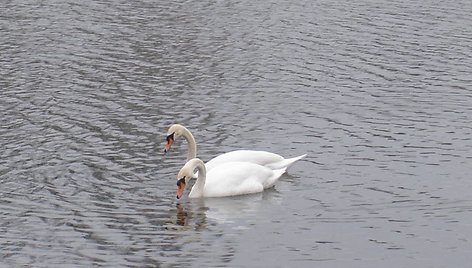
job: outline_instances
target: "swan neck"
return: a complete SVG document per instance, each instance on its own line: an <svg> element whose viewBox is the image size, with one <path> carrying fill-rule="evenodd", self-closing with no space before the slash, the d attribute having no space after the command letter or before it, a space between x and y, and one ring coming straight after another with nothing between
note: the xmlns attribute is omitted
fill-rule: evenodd
<svg viewBox="0 0 472 268"><path fill-rule="evenodd" d="M202 197L204 192L204 188L206 180L206 170L204 165L203 162L199 162L196 167L196 168L198 171L198 175L197 180L192 190L193 191L195 191L195 195L198 197Z"/></svg>
<svg viewBox="0 0 472 268"><path fill-rule="evenodd" d="M192 134L188 129L184 128L183 131L182 136L186 139L188 146L188 150L187 161L196 157L197 147L196 142Z"/></svg>

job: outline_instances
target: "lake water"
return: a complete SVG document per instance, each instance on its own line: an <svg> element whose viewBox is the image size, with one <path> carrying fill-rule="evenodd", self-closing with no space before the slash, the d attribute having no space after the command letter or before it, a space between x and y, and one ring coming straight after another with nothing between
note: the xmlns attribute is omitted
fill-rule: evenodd
<svg viewBox="0 0 472 268"><path fill-rule="evenodd" d="M464 267L470 264L472 248L472 1L431 1L384 0L336 1L278 0L260 1L105 1L5 0L0 5L0 267ZM169 155L162 155L168 126L176 122L186 125L193 133L199 145L198 155L206 161L223 152L241 148L266 150L290 157L308 153L306 158L296 163L274 188L260 194L227 198L175 200L176 174L185 161L187 143L178 139Z"/></svg>

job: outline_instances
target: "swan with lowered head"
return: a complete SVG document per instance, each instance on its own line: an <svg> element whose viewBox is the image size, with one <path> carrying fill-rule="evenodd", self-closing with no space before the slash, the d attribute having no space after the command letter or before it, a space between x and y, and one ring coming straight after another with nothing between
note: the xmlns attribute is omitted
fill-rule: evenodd
<svg viewBox="0 0 472 268"><path fill-rule="evenodd" d="M286 168L273 170L263 166L247 162L227 162L217 166L207 172L204 162L196 157L187 162L179 172L177 178L177 184L178 188L176 194L177 199L181 198L184 192L186 186L194 176L196 168L198 175L197 179L189 194L189 198L212 197L222 197L249 194L262 192L265 189L272 187L281 176L285 172Z"/></svg>
<svg viewBox="0 0 472 268"><path fill-rule="evenodd" d="M228 162L233 162L237 161L248 162L264 166L274 170L276 169L287 168L292 164L306 156L306 154L296 157L286 159L278 154L264 151L244 150L237 150L222 154L212 159L205 164L205 166L208 171L221 164ZM196 142L191 132L185 127L179 124L174 124L169 128L166 139L167 141L164 152L168 152L176 139L181 136L185 138L188 144L188 148L187 161L196 157L197 151L197 147Z"/></svg>

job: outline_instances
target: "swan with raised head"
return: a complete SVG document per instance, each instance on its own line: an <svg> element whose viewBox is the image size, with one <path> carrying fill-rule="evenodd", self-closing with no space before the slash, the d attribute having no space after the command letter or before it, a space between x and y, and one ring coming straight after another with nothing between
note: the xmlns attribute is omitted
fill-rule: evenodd
<svg viewBox="0 0 472 268"><path fill-rule="evenodd" d="M204 162L196 157L187 162L179 172L177 178L177 184L178 188L176 194L177 199L181 198L190 179L194 178L195 170L197 170L198 176L196 181L189 194L189 198L212 197L220 197L240 195L257 193L261 192L265 189L272 187L284 172L286 168L273 170L263 166L247 162L230 162L224 163L215 167L211 170L207 172Z"/></svg>
<svg viewBox="0 0 472 268"><path fill-rule="evenodd" d="M207 162L205 165L207 170L210 170L219 165L228 162L233 162L237 161L248 162L264 166L274 170L276 169L287 168L292 164L306 156L306 154L296 157L286 159L283 157L277 154L265 151L245 150L237 150L221 154ZM188 148L187 161L196 157L197 151L197 146L193 135L187 128L179 124L174 124L169 128L166 139L167 141L164 152L168 152L176 139L182 136L187 140Z"/></svg>

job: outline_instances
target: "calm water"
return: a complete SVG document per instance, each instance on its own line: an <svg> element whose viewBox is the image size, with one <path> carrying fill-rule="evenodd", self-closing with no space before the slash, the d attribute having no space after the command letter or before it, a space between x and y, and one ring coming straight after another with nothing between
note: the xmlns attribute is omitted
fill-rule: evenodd
<svg viewBox="0 0 472 268"><path fill-rule="evenodd" d="M464 267L469 264L472 247L472 33L472 1L409 1L405 0L353 1L179 1L33 1L5 0L0 5L0 267L394 267ZM253 148L275 152L288 157L308 153L307 157L293 166L272 189L257 195L201 200L175 200L176 174L185 161L186 144L181 140L165 158L162 153L167 127L176 121L190 127L199 143L199 156L205 160L232 149Z"/></svg>

